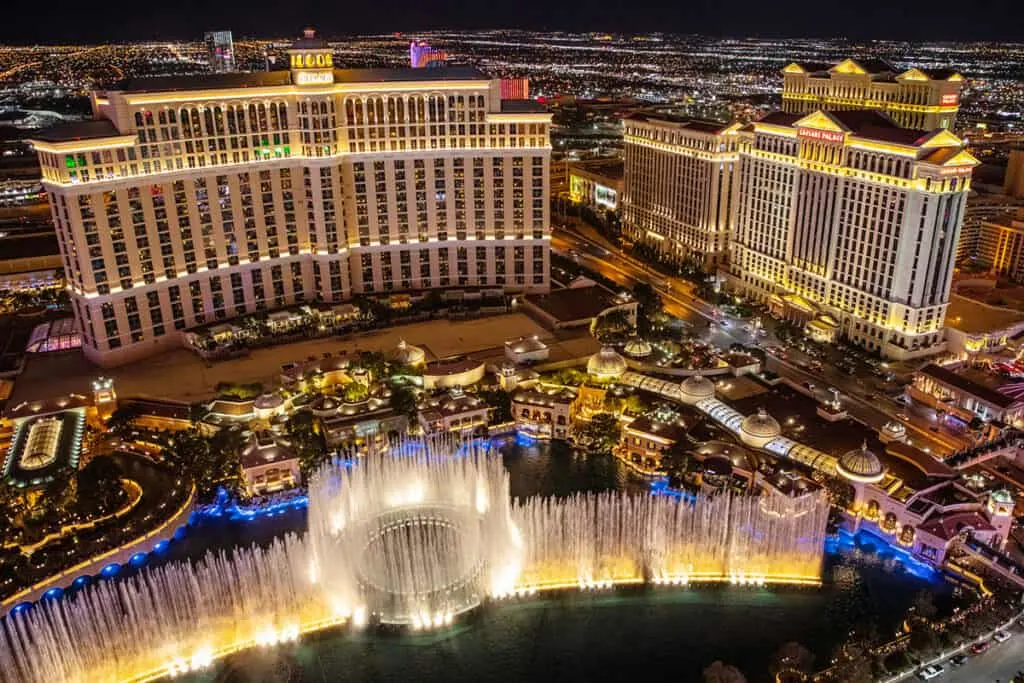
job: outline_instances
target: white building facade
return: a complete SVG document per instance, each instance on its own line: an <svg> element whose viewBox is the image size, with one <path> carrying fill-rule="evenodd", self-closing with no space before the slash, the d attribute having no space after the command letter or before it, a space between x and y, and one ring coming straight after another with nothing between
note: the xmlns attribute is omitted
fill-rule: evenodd
<svg viewBox="0 0 1024 683"><path fill-rule="evenodd" d="M548 292L550 115L532 101L501 102L499 82L472 68L335 70L326 44L308 35L293 45L290 71L131 80L93 95L95 120L56 128L35 139L86 355L97 364L115 366L179 344L177 331L244 314L316 300L341 301L352 296L440 288L479 287L517 293Z"/></svg>
<svg viewBox="0 0 1024 683"><path fill-rule="evenodd" d="M914 358L943 350L943 326L971 174L978 161L965 151L963 141L941 128L930 132L900 128L887 117L870 110L804 114L776 113L750 125L743 133L740 154L736 219L729 274L731 288L772 306L775 311L799 321L836 329L838 335L891 358Z"/></svg>
<svg viewBox="0 0 1024 683"><path fill-rule="evenodd" d="M726 260L732 223L732 206L734 199L734 176L738 158L739 124L723 124L669 116L638 114L624 119L625 163L622 199L623 227L627 235L636 241L649 243L670 259L679 261L691 259L712 270Z"/></svg>

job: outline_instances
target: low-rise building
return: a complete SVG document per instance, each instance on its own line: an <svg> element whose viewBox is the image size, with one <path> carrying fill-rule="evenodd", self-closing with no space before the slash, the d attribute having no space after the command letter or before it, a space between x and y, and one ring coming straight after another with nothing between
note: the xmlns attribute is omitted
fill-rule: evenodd
<svg viewBox="0 0 1024 683"><path fill-rule="evenodd" d="M469 357L459 356L439 360L427 364L422 375L422 385L425 390L460 388L473 385L481 381L485 374L485 362Z"/></svg>
<svg viewBox="0 0 1024 683"><path fill-rule="evenodd" d="M565 387L546 387L540 385L527 389L519 389L511 395L511 410L517 431L539 439L567 439L575 412L577 397L575 392Z"/></svg>
<svg viewBox="0 0 1024 683"><path fill-rule="evenodd" d="M1001 307L993 306L972 299L952 294L946 315L945 326L945 336L948 352L954 357L962 360L971 358L978 355L995 353L1005 348L1009 340L1015 338L1024 333L1024 313Z"/></svg>
<svg viewBox="0 0 1024 683"><path fill-rule="evenodd" d="M243 449L239 459L246 489L253 495L261 495L278 492L301 484L299 457L289 441L265 431L260 431L253 434Z"/></svg>
<svg viewBox="0 0 1024 683"><path fill-rule="evenodd" d="M947 366L929 364L916 372L912 383L907 390L909 397L930 407L956 417L968 423L976 417L984 420L1018 426L1024 425L1024 403L1021 391L1017 390L1018 383L1011 383L994 373L987 370L954 364Z"/></svg>
<svg viewBox="0 0 1024 683"><path fill-rule="evenodd" d="M658 417L654 415L643 415L623 427L619 443L614 450L614 454L633 468L645 473L659 473L662 468L662 458L674 446L685 438L688 427L681 418L675 415Z"/></svg>
<svg viewBox="0 0 1024 683"><path fill-rule="evenodd" d="M523 298L523 309L549 329L570 329L590 326L597 318L615 311L622 311L631 324L635 328L638 304L629 294L624 292L617 294L591 281L574 282L572 286L552 291L548 294L528 295Z"/></svg>
<svg viewBox="0 0 1024 683"><path fill-rule="evenodd" d="M515 363L531 363L548 359L550 352L548 345L541 341L537 335L533 335L528 337L521 337L517 339L506 341L504 345L506 358Z"/></svg>
<svg viewBox="0 0 1024 683"><path fill-rule="evenodd" d="M624 181L624 162L618 159L602 159L568 163L569 196L571 200L597 210L617 211Z"/></svg>
<svg viewBox="0 0 1024 683"><path fill-rule="evenodd" d="M470 434L479 429L487 427L489 406L485 401L475 396L464 393L460 388L456 387L446 393L424 399L419 406L418 421L425 434L452 432L460 434Z"/></svg>

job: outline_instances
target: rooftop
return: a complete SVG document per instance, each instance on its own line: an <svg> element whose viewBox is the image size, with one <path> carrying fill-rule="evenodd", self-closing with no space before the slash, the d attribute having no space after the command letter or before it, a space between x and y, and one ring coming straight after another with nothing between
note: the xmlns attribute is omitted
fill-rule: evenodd
<svg viewBox="0 0 1024 683"><path fill-rule="evenodd" d="M690 130L697 132L713 134L719 134L733 125L729 123L723 123L715 121L675 115L661 112L653 113L639 112L628 116L624 119L641 122L672 124L675 128Z"/></svg>
<svg viewBox="0 0 1024 683"><path fill-rule="evenodd" d="M937 381L974 396L990 404L1004 409L1008 408L1018 402L1015 398L999 391L1002 382L1001 378L983 370L977 370L970 368L963 368L954 370L934 364L928 364L917 372Z"/></svg>
<svg viewBox="0 0 1024 683"><path fill-rule="evenodd" d="M121 134L110 120L104 119L95 119L86 121L60 123L42 130L34 135L33 139L41 141L55 143L102 138L115 137Z"/></svg>
<svg viewBox="0 0 1024 683"><path fill-rule="evenodd" d="M919 146L932 137L934 131L918 130L900 127L889 116L874 110L849 110L821 112L842 129L860 138L911 146ZM805 114L781 112L771 112L755 123L789 127L795 127L799 121L815 114Z"/></svg>
<svg viewBox="0 0 1024 683"><path fill-rule="evenodd" d="M205 89L209 90L283 86L292 85L291 72L286 69L266 72L228 73L149 77L125 79L112 86L110 91L134 93L184 91ZM458 65L432 69L394 68L334 69L334 83L420 82L455 80L489 80L489 76L475 67Z"/></svg>
<svg viewBox="0 0 1024 683"><path fill-rule="evenodd" d="M26 235L15 234L4 237L0 243L0 260L6 261L11 260L52 256L59 256L60 253L56 233L31 233Z"/></svg>
<svg viewBox="0 0 1024 683"><path fill-rule="evenodd" d="M524 99L526 100L501 100L501 113L547 113L548 110L545 104L534 100ZM460 68L451 66L438 69L426 69L425 71L441 71L453 68ZM419 72L425 69L415 69Z"/></svg>
<svg viewBox="0 0 1024 683"><path fill-rule="evenodd" d="M956 329L968 334L977 334L1003 331L1020 323L1024 323L1024 313L985 305L972 299L954 294L950 297L945 320L945 325Z"/></svg>
<svg viewBox="0 0 1024 683"><path fill-rule="evenodd" d="M665 421L659 420L649 415L642 415L626 426L626 430L643 434L674 442L678 442L685 438L687 433L687 427L681 420L671 421Z"/></svg>
<svg viewBox="0 0 1024 683"><path fill-rule="evenodd" d="M608 309L623 303L610 291L598 285L584 287L576 287L559 289L543 295L527 295L525 299L539 308L559 322L563 323L587 319L596 317Z"/></svg>

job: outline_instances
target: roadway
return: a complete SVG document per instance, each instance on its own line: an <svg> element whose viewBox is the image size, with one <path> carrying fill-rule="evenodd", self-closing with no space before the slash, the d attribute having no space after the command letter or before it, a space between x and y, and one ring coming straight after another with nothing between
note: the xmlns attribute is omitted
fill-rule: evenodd
<svg viewBox="0 0 1024 683"><path fill-rule="evenodd" d="M981 655L973 656L961 667L954 667L947 659L942 662L945 672L939 677L933 680L937 683L1009 683L1018 671L1024 670L1024 635L1015 627L1011 632L1014 636L1009 640L1000 644L993 641L989 650Z"/></svg>
<svg viewBox="0 0 1024 683"><path fill-rule="evenodd" d="M768 353L767 369L799 384L810 382L823 391L831 385L840 391L842 405L854 418L877 430L889 421L901 421L908 429L910 443L930 453L941 454L952 452L961 446L955 437L937 429L926 416L915 414L885 395L881 383L874 378L871 366L861 363L853 376L825 363L820 371L811 371L808 365L810 358L796 349L788 349L784 357L773 353L766 347L785 346L775 335L775 321L769 318L761 320L764 333L759 336L750 329L749 320L724 315L713 306L692 295L693 284L680 278L667 276L616 248L597 234L589 235L577 230L556 226L552 236L552 248L564 254L572 253L574 260L625 287L631 288L640 281L652 285L663 299L666 312L691 323L694 335L720 348L727 348L731 343L758 344Z"/></svg>

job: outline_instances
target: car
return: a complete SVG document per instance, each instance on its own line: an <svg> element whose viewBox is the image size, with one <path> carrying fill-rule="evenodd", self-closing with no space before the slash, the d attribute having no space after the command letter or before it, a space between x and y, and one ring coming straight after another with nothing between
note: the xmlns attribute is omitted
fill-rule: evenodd
<svg viewBox="0 0 1024 683"><path fill-rule="evenodd" d="M896 418L903 421L909 421L910 417L905 413L896 413Z"/></svg>
<svg viewBox="0 0 1024 683"><path fill-rule="evenodd" d="M1001 631L993 634L993 640L997 643L1002 643L1011 638L1011 634L1005 631Z"/></svg>
<svg viewBox="0 0 1024 683"><path fill-rule="evenodd" d="M964 665L969 659L966 654L961 653L949 658L948 663L953 666L958 667Z"/></svg>
<svg viewBox="0 0 1024 683"><path fill-rule="evenodd" d="M942 675L945 670L943 666L938 664L934 664L925 667L918 672L918 677L922 680L930 680Z"/></svg>
<svg viewBox="0 0 1024 683"><path fill-rule="evenodd" d="M972 654L977 655L981 654L987 651L990 647L990 643L987 641L983 641L975 643L971 646L970 650Z"/></svg>

